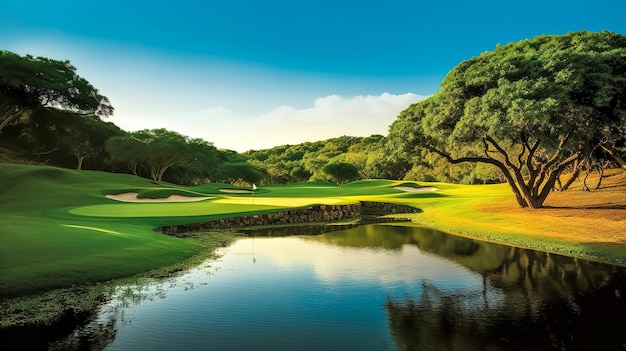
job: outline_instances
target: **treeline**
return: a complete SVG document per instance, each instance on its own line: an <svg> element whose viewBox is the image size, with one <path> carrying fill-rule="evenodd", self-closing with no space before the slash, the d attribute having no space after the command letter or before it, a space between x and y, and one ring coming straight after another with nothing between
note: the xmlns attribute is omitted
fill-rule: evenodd
<svg viewBox="0 0 626 351"><path fill-rule="evenodd" d="M442 181L464 183L486 183L501 182L499 174L486 167L480 168L461 165L450 165L442 159L434 158L429 155L417 155L393 148L387 137L380 135L372 135L368 137L344 136L316 142L310 142L294 145L285 145L263 150L253 150L245 153L250 163L263 172L265 183L280 184L309 181L326 181L340 184L361 179L383 179L429 181Z"/></svg>
<svg viewBox="0 0 626 351"><path fill-rule="evenodd" d="M380 135L365 137L344 136L321 141L290 145L284 145L262 150L253 150L243 153L217 148L213 143L197 138L192 138L164 129L143 130L134 132L125 132L113 123L101 120L98 116L41 106L1 130L0 148L6 162L31 162L78 169L87 169L128 173L151 179L158 183L165 181L180 184L192 185L210 182L221 182L235 184L281 184L311 181L325 181L340 184L361 179L402 179L428 181L449 181L470 183L499 181L493 171L450 165L439 159L439 167L432 169L429 165L433 160L390 149L387 137Z"/></svg>
<svg viewBox="0 0 626 351"><path fill-rule="evenodd" d="M76 73L76 68L69 62L40 57L22 56L6 51L0 51L0 152L0 161L42 163L70 168L125 172L152 179L157 183L167 181L182 184L198 184L206 182L224 182L237 184L262 183L280 184L313 180L334 182L339 184L359 179L379 178L428 180L463 181L453 176L458 173L447 168L434 172L419 168L420 161L407 153L396 152L389 148L386 137L377 134L367 137L341 137L322 141L280 146L265 150L255 150L244 153L220 149L207 140L190 138L170 130L160 129L125 132L115 125L100 119L113 114L113 108L108 99L87 81Z"/></svg>
<svg viewBox="0 0 626 351"><path fill-rule="evenodd" d="M315 180L334 182L339 184L355 180L376 178L465 182L497 181L498 177L492 173L442 164L432 169L427 155L413 154L389 146L387 137L380 135L357 137L344 136L322 141L280 146L264 150L252 150L243 154L218 148L208 141L191 138L169 130L159 129L125 132L115 125L100 119L113 114L113 108L108 99L87 81L76 73L76 68L68 61L56 60L43 57L23 56L7 51L0 51L0 162L30 162L54 165L70 168L125 172L152 179L157 183L167 181L182 184L197 184L207 182L224 182L237 184L262 183L280 184Z"/></svg>
<svg viewBox="0 0 626 351"><path fill-rule="evenodd" d="M356 137L346 136L315 142L310 142L294 145L284 145L265 150L249 151L245 153L251 163L263 172L265 182L279 184L308 181L325 181L334 182L339 184L359 179L384 178L397 179L403 177L410 167L406 158L397 159L386 152L386 137L379 135L373 135L368 137Z"/></svg>
<svg viewBox="0 0 626 351"><path fill-rule="evenodd" d="M208 182L245 183L260 182L263 174L247 161L247 157L231 150L218 149L211 143L201 139L194 139L166 129L143 130L134 132L123 131L113 123L103 121L97 116L90 114L83 114L51 108L41 107L23 116L18 120L0 131L1 140L0 145L5 161L38 163L78 169L87 169L130 173L151 179L158 183L164 180L173 183L190 185Z"/></svg>
<svg viewBox="0 0 626 351"><path fill-rule="evenodd" d="M592 33L583 31L560 36L542 36L505 45L460 63L442 81L441 90L425 100L407 107L391 125L387 136L352 137L346 136L315 142L308 142L240 153L216 148L211 142L192 138L164 129L145 130L129 133L100 119L114 113L110 101L80 76L69 62L23 56L0 50L0 155L4 160L21 159L67 167L126 172L153 179L157 183L168 181L181 184L197 184L207 182L226 182L236 184L280 184L309 181L327 181L340 184L355 180L380 178L461 183L466 184L508 182L520 207L539 208L553 189L565 190L580 174L585 180L591 171L598 170L601 181L604 168L616 166L626 169L626 59L626 36L610 32ZM561 185L561 174L570 177Z"/></svg>
<svg viewBox="0 0 626 351"><path fill-rule="evenodd" d="M152 130L142 130L112 137L106 141L105 148L111 157L112 161L126 166L126 170L136 175L148 176L158 184L163 180L180 184L198 184L210 182L239 183L259 183L262 177L262 173L248 162L244 156L234 151L218 149L211 143L199 138L190 138L175 132L164 129L154 129Z"/></svg>

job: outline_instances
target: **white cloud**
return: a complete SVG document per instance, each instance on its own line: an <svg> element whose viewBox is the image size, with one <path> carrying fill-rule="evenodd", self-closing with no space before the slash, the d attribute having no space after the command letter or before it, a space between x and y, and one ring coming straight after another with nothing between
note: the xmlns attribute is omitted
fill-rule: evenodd
<svg viewBox="0 0 626 351"><path fill-rule="evenodd" d="M473 288L482 289L482 281L480 276L459 264L438 256L423 252L415 245L403 245L400 250L374 250L370 248L344 247L328 245L296 237L287 237L283 238L257 238L253 244L249 238L240 240L226 249L229 255L236 254L250 254L250 248L254 245L257 251L256 257L260 263L266 264L270 262L280 267L310 266L318 279L327 282L333 282L350 280L355 281L378 281L384 284L403 282L410 286L424 280L441 283L450 282L457 282ZM430 267L427 269L419 269L426 266Z"/></svg>
<svg viewBox="0 0 626 351"><path fill-rule="evenodd" d="M245 151L251 149L262 149L287 144L296 144L308 141L317 141L344 135L355 136L368 136L374 134L386 135L389 126L401 111L405 109L411 104L421 100L426 97L410 93L399 95L384 93L378 96L361 95L348 98L332 95L316 99L312 108L299 109L284 105L267 112L251 115L239 114L234 110L221 106L204 109L185 118L181 118L172 126L162 126L195 137L199 137L214 143L217 147Z"/></svg>
<svg viewBox="0 0 626 351"><path fill-rule="evenodd" d="M344 135L367 136L374 134L387 134L388 127L402 110L425 97L413 93L348 96L356 91L377 89L381 86L403 86L403 82L367 80L351 80L328 75L314 76L297 72L268 69L264 67L210 59L181 58L175 55L146 51L141 48L114 45L106 42L90 41L69 37L23 37L9 42L7 49L22 53L28 53L56 58L71 58L81 74L110 99L115 109L115 115L107 119L128 132L143 129L165 128L193 137L213 142L216 147L242 151L327 139ZM311 97L330 90L339 92L345 96L331 95L307 101Z"/></svg>

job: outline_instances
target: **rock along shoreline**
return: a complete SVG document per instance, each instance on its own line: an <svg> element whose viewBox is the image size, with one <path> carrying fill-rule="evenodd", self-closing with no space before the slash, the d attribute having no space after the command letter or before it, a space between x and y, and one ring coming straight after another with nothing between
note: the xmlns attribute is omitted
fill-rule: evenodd
<svg viewBox="0 0 626 351"><path fill-rule="evenodd" d="M261 214L248 215L228 218L211 221L202 222L173 226L166 226L155 228L155 231L166 234L175 236L181 233L211 229L229 229L262 226L268 226L285 225L309 223L332 222L346 220L359 220L363 217L374 218L391 214L412 213L421 213L421 209L409 206L397 204L378 202L360 202L355 204L335 205L316 205L304 208Z"/></svg>

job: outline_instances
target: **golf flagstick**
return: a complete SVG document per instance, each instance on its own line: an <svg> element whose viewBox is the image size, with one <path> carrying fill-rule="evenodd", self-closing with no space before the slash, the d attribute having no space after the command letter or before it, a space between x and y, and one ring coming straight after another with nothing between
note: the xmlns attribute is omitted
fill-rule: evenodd
<svg viewBox="0 0 626 351"><path fill-rule="evenodd" d="M252 204L254 207L254 192L257 188L255 184L253 182L252 187Z"/></svg>

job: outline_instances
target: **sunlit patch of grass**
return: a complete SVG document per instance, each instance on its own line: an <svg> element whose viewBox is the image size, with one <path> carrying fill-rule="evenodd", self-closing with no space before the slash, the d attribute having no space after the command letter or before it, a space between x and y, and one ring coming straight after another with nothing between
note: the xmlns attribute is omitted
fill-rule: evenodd
<svg viewBox="0 0 626 351"><path fill-rule="evenodd" d="M200 239L187 240L156 233L151 229L161 226L186 224L237 216L272 212L321 204L343 204L367 201L389 202L421 208L423 213L410 215L415 223L465 236L576 256L626 264L626 178L618 174L605 181L606 188L589 193L578 190L551 194L545 205L552 207L537 210L521 209L517 207L508 185L467 185L379 180L366 180L339 186L326 183L304 183L285 185L259 186L254 198L249 194L224 194L221 189L234 187L222 184L208 184L195 187L185 187L165 183L157 187L148 180L132 176L92 171L80 171L38 166L0 164L0 298L75 286L81 286L135 274L166 265L174 264L201 251ZM166 197L170 195L213 196L211 200L189 203L125 203L110 201L105 195L136 191L146 197ZM414 188L435 187L436 191L421 193L397 190L396 185Z"/></svg>
<svg viewBox="0 0 626 351"><path fill-rule="evenodd" d="M515 201L507 185L470 186L439 184L435 185L441 193L449 196L439 198L422 198L413 200L414 205L423 209L424 213L411 215L414 222L424 225L460 235L534 249L613 263L626 264L626 207L619 204L626 203L626 181L616 178L605 180L607 187L605 191L583 192L574 188L565 192L551 194L546 202L546 208L538 209L520 208Z"/></svg>
<svg viewBox="0 0 626 351"><path fill-rule="evenodd" d="M229 197L215 200L214 203L218 204L241 205L267 206L284 207L300 207L318 204L324 204L329 205L345 203L346 199L323 197L298 197L294 198L284 197L258 197L254 198Z"/></svg>
<svg viewBox="0 0 626 351"><path fill-rule="evenodd" d="M122 234L116 231L100 228L88 226L76 225L66 224L62 224L62 226L70 228L82 229L87 230L100 232L117 235L122 235Z"/></svg>
<svg viewBox="0 0 626 351"><path fill-rule="evenodd" d="M219 214L237 213L254 210L266 210L274 208L276 206L261 204L253 204L249 200L247 205L242 201L237 202L236 200L231 203L220 202L221 200L207 201L193 203L125 203L79 207L69 210L69 213L80 216L103 217L129 218L146 217L182 217L205 216Z"/></svg>

